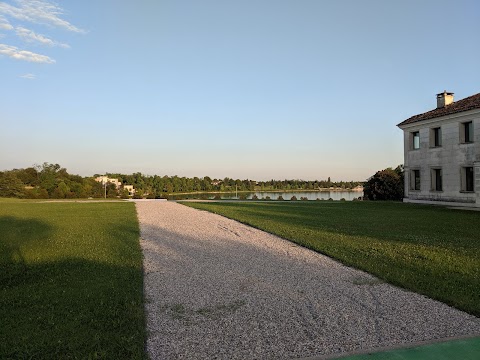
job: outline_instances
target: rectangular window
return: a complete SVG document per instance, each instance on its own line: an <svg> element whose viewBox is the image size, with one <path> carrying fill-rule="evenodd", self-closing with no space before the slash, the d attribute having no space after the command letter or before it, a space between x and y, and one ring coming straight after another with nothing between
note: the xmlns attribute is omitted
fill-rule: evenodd
<svg viewBox="0 0 480 360"><path fill-rule="evenodd" d="M431 129L430 146L433 147L438 147L442 146L442 135L441 128L439 127L437 128L435 128Z"/></svg>
<svg viewBox="0 0 480 360"><path fill-rule="evenodd" d="M419 132L417 131L411 133L412 141L412 149L419 149L420 147L420 139Z"/></svg>
<svg viewBox="0 0 480 360"><path fill-rule="evenodd" d="M462 191L473 192L474 190L474 171L473 167L463 167L462 170Z"/></svg>
<svg viewBox="0 0 480 360"><path fill-rule="evenodd" d="M473 142L473 122L469 121L471 122L466 122L461 124L461 142L464 143L469 143Z"/></svg>
<svg viewBox="0 0 480 360"><path fill-rule="evenodd" d="M431 173L432 179L432 190L437 191L442 191L442 170L440 169L432 169Z"/></svg>
<svg viewBox="0 0 480 360"><path fill-rule="evenodd" d="M420 170L412 170L411 173L411 187L410 185L411 190L420 190Z"/></svg>

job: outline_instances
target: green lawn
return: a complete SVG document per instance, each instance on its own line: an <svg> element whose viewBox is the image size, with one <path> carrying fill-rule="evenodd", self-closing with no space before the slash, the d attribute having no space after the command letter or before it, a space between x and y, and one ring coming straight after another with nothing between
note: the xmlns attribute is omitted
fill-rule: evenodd
<svg viewBox="0 0 480 360"><path fill-rule="evenodd" d="M439 207L387 202L323 202L309 202L195 203L189 202L184 205L217 213L280 236L339 260L345 264L367 271L391 283L439 300L480 317L480 212L448 209Z"/></svg>
<svg viewBox="0 0 480 360"><path fill-rule="evenodd" d="M144 344L145 336L143 302L142 254L139 244L139 230L134 203L43 203L35 201L0 199L0 359L85 359L107 358L112 359L145 359Z"/></svg>

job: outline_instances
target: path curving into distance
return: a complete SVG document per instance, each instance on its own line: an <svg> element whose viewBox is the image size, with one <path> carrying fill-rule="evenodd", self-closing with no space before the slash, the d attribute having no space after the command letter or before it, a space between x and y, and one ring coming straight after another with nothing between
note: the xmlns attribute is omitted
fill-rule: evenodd
<svg viewBox="0 0 480 360"><path fill-rule="evenodd" d="M338 354L476 334L480 334L480 319L418 294L412 293L381 282L369 274L345 266L327 257L272 235L218 215L190 208L177 203L152 201L136 203L141 231L141 245L144 253L145 289L148 334L147 349L150 359L286 359Z"/></svg>

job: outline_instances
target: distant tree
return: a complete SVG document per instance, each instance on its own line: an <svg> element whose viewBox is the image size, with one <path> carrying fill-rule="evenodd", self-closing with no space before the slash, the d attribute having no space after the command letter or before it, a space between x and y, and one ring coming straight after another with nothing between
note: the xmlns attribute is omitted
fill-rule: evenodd
<svg viewBox="0 0 480 360"><path fill-rule="evenodd" d="M147 199L155 199L156 197L155 198L155 193L152 192L147 195Z"/></svg>
<svg viewBox="0 0 480 360"><path fill-rule="evenodd" d="M39 182L38 173L36 169L32 167L29 167L29 168L17 170L16 172L16 176L26 185L30 186L34 186L38 185Z"/></svg>
<svg viewBox="0 0 480 360"><path fill-rule="evenodd" d="M123 199L128 199L129 197L129 191L125 189L123 189L122 191L121 189L120 196Z"/></svg>
<svg viewBox="0 0 480 360"><path fill-rule="evenodd" d="M110 198L116 198L118 194L118 191L115 184L109 183L107 183L106 186L107 186L106 191L107 189L107 197Z"/></svg>
<svg viewBox="0 0 480 360"><path fill-rule="evenodd" d="M64 192L59 188L58 187L54 189L54 190L50 196L51 198L58 199L64 199L66 197Z"/></svg>
<svg viewBox="0 0 480 360"><path fill-rule="evenodd" d="M21 180L16 177L13 173L9 172L0 173L0 197L24 197L24 185Z"/></svg>
<svg viewBox="0 0 480 360"><path fill-rule="evenodd" d="M97 182L92 178L85 179L84 186L85 192L87 197L100 198L104 197L104 188L101 182Z"/></svg>
<svg viewBox="0 0 480 360"><path fill-rule="evenodd" d="M144 194L144 191L141 189L137 189L136 188L135 193L133 197L135 199L142 199Z"/></svg>
<svg viewBox="0 0 480 360"><path fill-rule="evenodd" d="M64 181L60 181L57 186L52 193L52 195L51 197L59 199L63 199L67 197L69 194L70 190L68 186L66 185Z"/></svg>
<svg viewBox="0 0 480 360"><path fill-rule="evenodd" d="M173 186L171 182L168 182L166 185L166 193L170 193L174 192L174 190Z"/></svg>
<svg viewBox="0 0 480 360"><path fill-rule="evenodd" d="M379 171L366 182L364 186L364 197L370 200L396 200L398 201L403 199L404 191L404 179L403 166L399 165L396 169L389 168Z"/></svg>
<svg viewBox="0 0 480 360"><path fill-rule="evenodd" d="M37 198L42 199L48 199L49 197L49 195L46 189L39 189Z"/></svg>
<svg viewBox="0 0 480 360"><path fill-rule="evenodd" d="M61 189L61 190L64 194L68 194L66 193L70 192L70 189L63 180L62 182L61 180L57 186L57 188Z"/></svg>
<svg viewBox="0 0 480 360"><path fill-rule="evenodd" d="M85 188L83 187L81 182L72 182L70 185L70 189L72 193L72 197L79 198L83 198L87 197Z"/></svg>
<svg viewBox="0 0 480 360"><path fill-rule="evenodd" d="M50 164L46 162L40 166L36 164L35 169L39 175L40 187L47 190L51 196L57 187L57 179L64 178L66 173L66 170L62 168L59 164Z"/></svg>

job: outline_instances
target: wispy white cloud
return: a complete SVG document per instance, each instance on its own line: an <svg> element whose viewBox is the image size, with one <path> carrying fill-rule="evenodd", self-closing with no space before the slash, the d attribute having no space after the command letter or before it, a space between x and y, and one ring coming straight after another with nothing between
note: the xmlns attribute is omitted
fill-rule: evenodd
<svg viewBox="0 0 480 360"><path fill-rule="evenodd" d="M61 29L77 33L86 33L86 31L72 24L63 18L64 13L63 9L52 0L13 0L9 1L0 1L0 30L14 30L16 36L25 42L39 44L51 47L55 46L69 49L69 45L55 40L50 37L31 30L31 26L26 25L25 23L40 25L45 25L52 29ZM46 55L38 54L30 51L19 49L18 47L4 44L0 44L0 55L4 55L15 59L39 63L46 63L50 64L55 63L55 60ZM0 33L0 39L6 36Z"/></svg>
<svg viewBox="0 0 480 360"><path fill-rule="evenodd" d="M4 16L0 15L0 29L5 30L13 30L13 27L9 22Z"/></svg>
<svg viewBox="0 0 480 360"><path fill-rule="evenodd" d="M36 75L29 73L27 74L21 75L20 77L25 79L32 80L36 79Z"/></svg>
<svg viewBox="0 0 480 360"><path fill-rule="evenodd" d="M61 18L63 11L59 6L49 1L39 0L16 0L17 6L10 5L4 2L0 2L0 13L14 18L18 20L34 23L48 25L55 27L59 27L77 33L85 33L85 30L79 28Z"/></svg>
<svg viewBox="0 0 480 360"><path fill-rule="evenodd" d="M27 42L37 42L43 45L52 46L50 47L57 46L65 48L71 47L67 44L60 43L53 40L43 35L35 33L34 31L27 29L23 27L17 27L15 30L17 35L23 40Z"/></svg>
<svg viewBox="0 0 480 360"><path fill-rule="evenodd" d="M38 63L45 63L50 64L55 63L55 60L45 55L43 55L24 50L21 50L14 46L4 45L6 44L0 44L0 55L4 55L14 59L21 60Z"/></svg>

